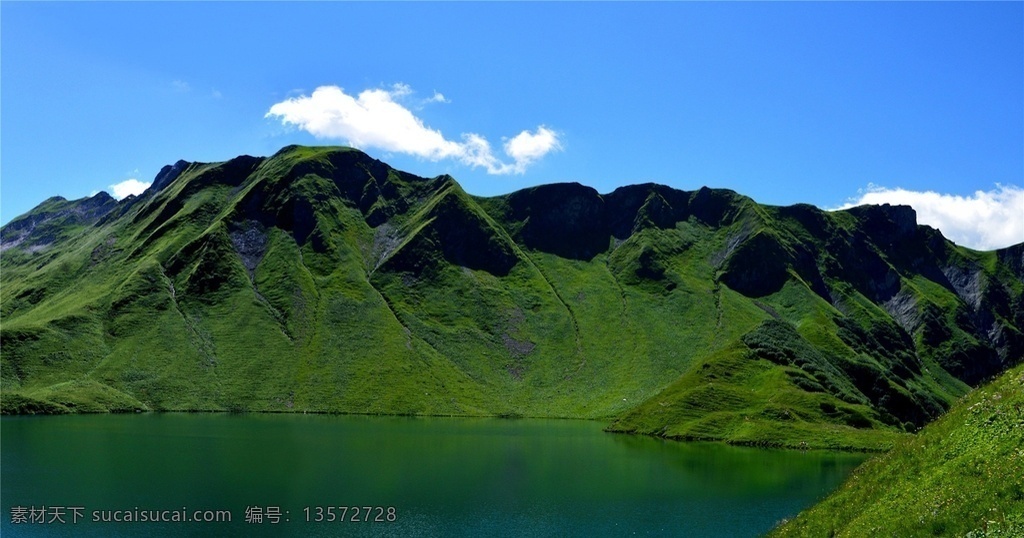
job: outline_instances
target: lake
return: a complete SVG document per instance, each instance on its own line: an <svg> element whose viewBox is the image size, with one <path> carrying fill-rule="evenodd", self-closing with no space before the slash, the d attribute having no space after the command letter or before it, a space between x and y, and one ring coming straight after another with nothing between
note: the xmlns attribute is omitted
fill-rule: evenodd
<svg viewBox="0 0 1024 538"><path fill-rule="evenodd" d="M283 535L312 536L758 536L828 494L866 457L860 454L768 450L735 447L714 443L684 443L602 432L603 423L586 421L235 414L143 414L36 417L0 418L0 496L3 511L0 532L4 536L158 536Z"/></svg>

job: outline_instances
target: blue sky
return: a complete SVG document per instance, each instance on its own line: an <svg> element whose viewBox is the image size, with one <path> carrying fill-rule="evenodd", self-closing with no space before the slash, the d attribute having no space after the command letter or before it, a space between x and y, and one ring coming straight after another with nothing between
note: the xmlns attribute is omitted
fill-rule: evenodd
<svg viewBox="0 0 1024 538"><path fill-rule="evenodd" d="M394 166L426 177L449 172L472 194L494 195L541 183L577 181L606 193L624 184L653 181L692 191L703 185L732 189L769 204L809 203L830 209L861 201L911 203L920 218L962 244L989 249L1024 240L1024 3L148 3L0 3L0 222L6 222L54 194L76 199L133 179L144 186L163 165L179 160L222 161L240 154L269 155L286 144L353 144Z"/></svg>

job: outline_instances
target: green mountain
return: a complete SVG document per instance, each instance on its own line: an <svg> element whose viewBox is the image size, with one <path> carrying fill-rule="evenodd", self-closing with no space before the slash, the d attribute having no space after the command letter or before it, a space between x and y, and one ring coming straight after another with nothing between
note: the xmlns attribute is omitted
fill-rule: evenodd
<svg viewBox="0 0 1024 538"><path fill-rule="evenodd" d="M970 394L936 422L929 424L917 435L900 442L893 450L870 461L856 470L842 487L825 500L774 531L772 537L801 536L813 537L910 536L1024 537L1024 366L1018 366L992 383Z"/></svg>
<svg viewBox="0 0 1024 538"><path fill-rule="evenodd" d="M626 186L604 195L579 184L546 185L486 199L469 195L450 177L423 178L399 171L354 149L290 147L268 158L242 156L223 163L177 163L162 170L146 193L117 202L104 193L74 202L54 197L0 229L0 390L4 412L202 410L576 417L612 420L610 430L761 445L884 448L942 413L971 387L1006 370L1024 358L1024 244L988 253L958 247L917 221L909 207L874 206L829 213L810 206L768 207L728 190L681 191L655 184Z"/></svg>

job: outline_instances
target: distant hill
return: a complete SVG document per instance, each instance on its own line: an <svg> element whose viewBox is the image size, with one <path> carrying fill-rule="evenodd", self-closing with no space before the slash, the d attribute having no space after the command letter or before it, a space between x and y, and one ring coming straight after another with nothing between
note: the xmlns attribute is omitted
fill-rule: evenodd
<svg viewBox="0 0 1024 538"><path fill-rule="evenodd" d="M1024 244L988 253L957 247L932 228L918 225L909 206L867 206L829 213L807 205L768 207L731 191L704 188L690 192L653 184L626 186L604 195L579 184L544 185L488 199L469 195L449 176L423 178L399 171L354 149L288 146L269 158L242 156L223 163L178 163L164 168L146 193L117 202L104 193L81 200L50 199L0 229L0 391L4 413L154 410L200 410L574 417L610 420L612 430L691 439L718 439L753 445L882 448L940 415L972 386L1001 373L1024 358Z"/></svg>

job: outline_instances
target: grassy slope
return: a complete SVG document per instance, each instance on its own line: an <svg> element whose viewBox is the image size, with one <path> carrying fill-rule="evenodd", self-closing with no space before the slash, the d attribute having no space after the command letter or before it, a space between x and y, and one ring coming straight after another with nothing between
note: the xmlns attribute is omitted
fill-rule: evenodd
<svg viewBox="0 0 1024 538"><path fill-rule="evenodd" d="M774 531L770 536L933 536L1024 536L1024 367L1017 367L962 399L945 415L914 436L900 441L892 451L871 460L856 470L842 487L825 500Z"/></svg>
<svg viewBox="0 0 1024 538"><path fill-rule="evenodd" d="M765 207L727 191L680 192L657 186L632 186L602 198L580 186L548 186L490 199L469 197L450 177L426 179L405 175L350 149L292 147L268 159L243 157L221 164L192 164L163 189L125 204L94 225L60 229L53 244L38 251L6 250L2 258L0 387L5 411L200 410L297 411L616 418L612 429L683 438L722 439L744 444L880 449L939 413L969 387L946 371L951 345L969 353L981 344L967 331L974 322L962 298L913 263L934 263L931 250L905 263L876 254L869 233L890 238L893 230L870 231L870 218L810 209ZM1013 337L1023 286L993 254L951 248L968 277L1008 283L997 315ZM858 280L860 259L872 255L874 272L892 273L909 306L902 326L881 306L874 280ZM602 226L585 209L609 208L610 235L592 232ZM42 208L53 213L78 202L50 202Z"/></svg>
<svg viewBox="0 0 1024 538"><path fill-rule="evenodd" d="M735 444L760 446L872 450L889 449L900 434L880 423L866 405L843 402L823 393L806 392L793 385L786 371L767 361L750 357L747 348L735 345L698 361L690 371L654 397L621 416L609 426L610 431L650 434L684 440L723 440Z"/></svg>

